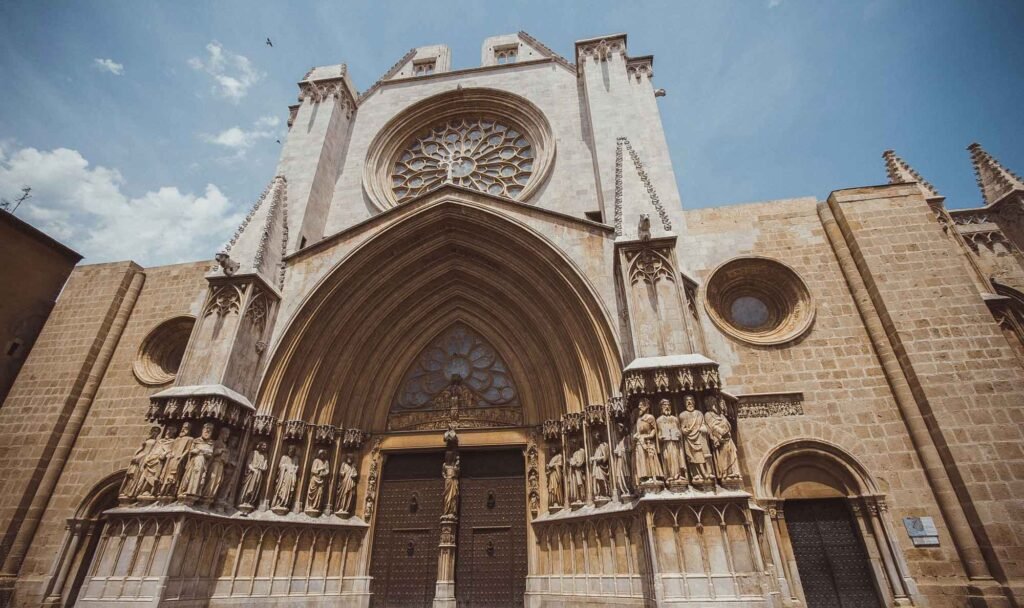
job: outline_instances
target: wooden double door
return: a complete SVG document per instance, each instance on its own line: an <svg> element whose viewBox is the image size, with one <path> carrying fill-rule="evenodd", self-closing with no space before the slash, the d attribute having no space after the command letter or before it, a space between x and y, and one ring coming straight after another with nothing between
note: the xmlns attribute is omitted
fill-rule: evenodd
<svg viewBox="0 0 1024 608"><path fill-rule="evenodd" d="M844 499L786 500L784 508L786 522L801 582L808 608L880 608L879 598L868 557L856 523Z"/></svg>
<svg viewBox="0 0 1024 608"><path fill-rule="evenodd" d="M456 600L460 608L499 608L523 605L527 567L525 486L523 456L519 450L499 450L479 451L463 450L460 454L461 464L459 514L456 544ZM417 608L431 605L435 589L443 483L440 473L444 455L440 451L389 455L383 470L377 510L371 568L373 607Z"/></svg>

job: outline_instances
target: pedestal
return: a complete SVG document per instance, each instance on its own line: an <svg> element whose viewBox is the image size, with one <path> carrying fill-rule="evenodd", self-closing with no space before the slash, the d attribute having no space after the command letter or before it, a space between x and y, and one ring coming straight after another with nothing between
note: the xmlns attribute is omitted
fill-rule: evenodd
<svg viewBox="0 0 1024 608"><path fill-rule="evenodd" d="M435 586L435 595L433 601L433 608L456 608L454 575L455 571L455 560L457 515L443 515L441 519L441 532L440 539L437 578Z"/></svg>

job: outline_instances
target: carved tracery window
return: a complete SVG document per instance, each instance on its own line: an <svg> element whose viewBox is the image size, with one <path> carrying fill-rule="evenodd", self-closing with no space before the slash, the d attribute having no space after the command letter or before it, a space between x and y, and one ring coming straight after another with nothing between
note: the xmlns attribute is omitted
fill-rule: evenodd
<svg viewBox="0 0 1024 608"><path fill-rule="evenodd" d="M519 396L507 364L485 339L470 328L462 324L455 324L435 339L424 349L406 372L392 406L389 421L389 428L442 428L450 422L459 427L487 426L517 424L521 419Z"/></svg>
<svg viewBox="0 0 1024 608"><path fill-rule="evenodd" d="M493 194L515 199L522 193L533 172L534 166L534 152L532 143L523 133L495 118L459 116L424 130L411 140L394 163L392 174L392 189L398 202L403 202L446 182Z"/></svg>

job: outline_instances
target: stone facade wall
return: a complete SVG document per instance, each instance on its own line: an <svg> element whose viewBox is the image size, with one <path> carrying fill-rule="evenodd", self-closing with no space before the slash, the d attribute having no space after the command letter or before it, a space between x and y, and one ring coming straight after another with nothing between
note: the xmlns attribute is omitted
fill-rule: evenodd
<svg viewBox="0 0 1024 608"><path fill-rule="evenodd" d="M861 462L879 483L889 502L888 516L922 593L940 596L956 592L955 588L942 589L962 573L957 552L950 539L935 499L890 387L817 213L815 199L800 199L687 211L688 231L680 247L683 266L703 281L718 264L735 256L760 255L784 261L801 275L815 300L816 316L810 332L787 345L762 347L747 345L726 337L707 319L702 300L700 304L709 357L720 361L729 390L742 394L803 392L802 415L743 418L737 432L744 476L757 486L768 454L784 443L807 439L835 444ZM922 199L916 199L909 209L882 214L878 209L892 203L866 201L864 211L901 234L907 217L917 217L925 234L893 240L893 232L872 241L889 244L888 259L898 255L918 268L928 267L934 254L956 269L954 279L966 295L974 288L956 256L955 243L945 237ZM914 548L906 534L901 534L903 516L934 516L945 540L938 548ZM945 311L945 301L932 296L915 296L914 308L907 311L923 319L933 318ZM975 290L971 295L978 309L969 322L983 333L999 330ZM888 263L885 255L872 260L872 268ZM930 249L928 253L914 251L917 247ZM953 598L951 607L963 600Z"/></svg>
<svg viewBox="0 0 1024 608"><path fill-rule="evenodd" d="M203 274L209 262L199 262L145 269L145 282L79 434L48 505L21 570L23 585L19 587L19 602L37 603L65 533L65 520L73 516L88 493L104 478L124 468L151 426L144 420L149 396L164 387L146 387L136 379L131 368L144 337L163 321L179 315L197 315L205 295ZM109 325L131 274L142 270L129 263L79 267L74 273L39 344L39 358L32 357L26 367L25 384L16 386L26 397L13 396L0 415L4 439L21 438L20 446L5 446L2 466L5 484L13 484L19 477L6 473L28 469L11 459L16 451L22 459L31 441L46 441L40 432L36 440L15 429L27 425L40 429L53 398L31 382L47 384L53 390L63 375L69 379L88 372L88 362L103 327ZM4 487L5 500L14 493ZM28 393L37 395L36 399L27 398Z"/></svg>
<svg viewBox="0 0 1024 608"><path fill-rule="evenodd" d="M1016 586L1024 574L1024 541L1020 522L1024 522L1021 475L1024 470L1024 371L987 307L970 284L969 277L920 197L904 187L847 190L834 194L839 210L838 223L849 238L855 259L869 272L865 281L936 444L974 532L994 574Z"/></svg>

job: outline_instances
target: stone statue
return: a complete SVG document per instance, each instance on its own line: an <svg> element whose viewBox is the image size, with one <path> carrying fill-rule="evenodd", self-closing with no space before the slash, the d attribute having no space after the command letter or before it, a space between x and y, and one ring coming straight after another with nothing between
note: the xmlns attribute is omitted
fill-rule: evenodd
<svg viewBox="0 0 1024 608"><path fill-rule="evenodd" d="M312 516L319 514L324 493L324 489L330 470L330 465L327 457L328 455L326 450L320 448L317 452L311 466L309 483L306 498L306 514Z"/></svg>
<svg viewBox="0 0 1024 608"><path fill-rule="evenodd" d="M228 444L224 462L224 478L227 483L222 483L218 495L214 498L226 506L230 504L233 497L231 494L233 487L237 487L237 479L235 476L235 472L238 467L240 456L239 445L240 441L238 436L231 434L228 440Z"/></svg>
<svg viewBox="0 0 1024 608"><path fill-rule="evenodd" d="M575 446L569 462L570 470L569 489L570 497L569 495L570 504L576 505L583 503L586 499L586 475L585 471L587 464L586 452L581 442L579 445Z"/></svg>
<svg viewBox="0 0 1024 608"><path fill-rule="evenodd" d="M631 492L630 475L631 452L632 452L631 440L625 424L619 422L616 426L618 440L614 449L615 460L612 478L615 488L620 496L630 496Z"/></svg>
<svg viewBox="0 0 1024 608"><path fill-rule="evenodd" d="M590 459L592 466L592 478L594 487L593 490L595 499L606 498L609 496L609 485L608 481L609 473L609 463L610 459L608 442L607 443L599 430L593 434L594 442L593 454Z"/></svg>
<svg viewBox="0 0 1024 608"><path fill-rule="evenodd" d="M297 480L298 461L297 456L297 449L295 445L289 445L286 454L281 456L279 463L278 472L273 499L271 505L271 510L278 515L285 515L289 510L289 506Z"/></svg>
<svg viewBox="0 0 1024 608"><path fill-rule="evenodd" d="M701 483L714 479L708 461L710 456L706 438L707 432L703 414L695 409L695 398L688 394L684 399L685 409L679 416L684 443L685 456L691 480L695 483Z"/></svg>
<svg viewBox="0 0 1024 608"><path fill-rule="evenodd" d="M150 429L150 434L148 438L142 442L139 448L133 456L126 471L125 477L119 494L120 498L130 498L135 496L139 487L140 476L143 460L148 453L156 443L160 433L160 428L155 426Z"/></svg>
<svg viewBox="0 0 1024 608"><path fill-rule="evenodd" d="M214 443L212 439L214 428L213 423L205 423L202 428L201 435L193 441L189 454L189 458L179 488L179 498L193 500L201 496L205 485L207 472L214 450Z"/></svg>
<svg viewBox="0 0 1024 608"><path fill-rule="evenodd" d="M458 509L459 487L460 459L459 454L450 451L446 456L446 460L442 469L442 474L444 481L443 506L442 517L446 516L455 517Z"/></svg>
<svg viewBox="0 0 1024 608"><path fill-rule="evenodd" d="M731 425L725 414L725 406L724 399L720 397L710 396L705 400L709 406L705 416L705 422L715 455L718 477L723 481L737 481L741 479L741 474L739 469L737 452L735 444L731 436Z"/></svg>
<svg viewBox="0 0 1024 608"><path fill-rule="evenodd" d="M564 502L563 463L563 458L557 445L552 448L552 455L546 464L549 507L561 507Z"/></svg>
<svg viewBox="0 0 1024 608"><path fill-rule="evenodd" d="M178 482L182 472L183 465L191 449L194 439L191 435L191 423L186 421L182 423L181 429L170 445L161 481L159 494L163 497L176 497Z"/></svg>
<svg viewBox="0 0 1024 608"><path fill-rule="evenodd" d="M143 500L151 500L155 499L160 487L160 482L168 453L177 433L177 429L172 426L165 430L164 437L157 440L143 458L139 474L139 480L137 486L137 497Z"/></svg>
<svg viewBox="0 0 1024 608"><path fill-rule="evenodd" d="M353 464L353 457L350 455L346 455L338 472L340 480L337 492L338 497L337 501L339 513L346 514L351 514L354 508L354 504L358 475L358 471Z"/></svg>
<svg viewBox="0 0 1024 608"><path fill-rule="evenodd" d="M456 430L455 424L453 421L449 421L447 425L447 429L443 435L443 439L448 446L453 446L457 445L458 441L458 436Z"/></svg>
<svg viewBox="0 0 1024 608"><path fill-rule="evenodd" d="M226 463L229 457L229 449L227 444L227 440L231 434L231 429L228 427L223 427L218 434L217 439L213 442L212 453L208 470L207 477L202 495L204 499L211 500L215 499L219 492L225 476Z"/></svg>
<svg viewBox="0 0 1024 608"><path fill-rule="evenodd" d="M657 427L655 418L650 412L650 407L647 399L641 399L638 406L638 416L633 437L636 443L635 454L636 475L639 482L665 477L659 458L656 442L656 431Z"/></svg>
<svg viewBox="0 0 1024 608"><path fill-rule="evenodd" d="M254 507L257 500L262 479L268 467L266 452L268 448L266 442L260 441L250 456L247 465L243 480L240 498L240 506L251 508Z"/></svg>
<svg viewBox="0 0 1024 608"><path fill-rule="evenodd" d="M660 404L661 415L657 418L658 436L665 473L667 481L679 480L684 474L684 465L679 444L682 437L679 420L673 415L671 405L668 399L661 399Z"/></svg>

